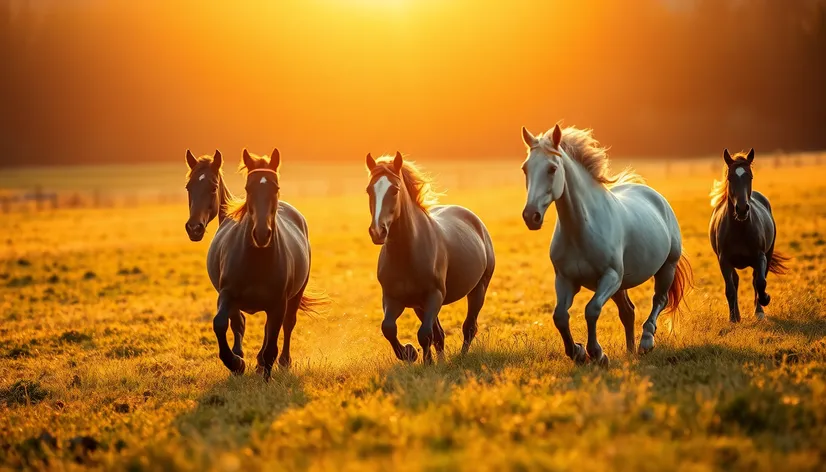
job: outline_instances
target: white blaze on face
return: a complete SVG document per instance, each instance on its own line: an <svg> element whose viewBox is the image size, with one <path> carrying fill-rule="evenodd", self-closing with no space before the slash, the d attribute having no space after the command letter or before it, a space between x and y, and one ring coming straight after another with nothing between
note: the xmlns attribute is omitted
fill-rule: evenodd
<svg viewBox="0 0 826 472"><path fill-rule="evenodd" d="M261 184L265 184L267 181L266 177L262 177L260 181Z"/></svg>
<svg viewBox="0 0 826 472"><path fill-rule="evenodd" d="M735 172L736 176L741 177L746 174L746 170L742 167L737 167L735 170Z"/></svg>
<svg viewBox="0 0 826 472"><path fill-rule="evenodd" d="M385 176L383 176L378 179L374 185L375 206L374 213L374 218L375 226L378 227L383 201L386 194L391 185L390 180Z"/></svg>
<svg viewBox="0 0 826 472"><path fill-rule="evenodd" d="M205 179L206 178L205 174L201 174L198 180L201 181Z"/></svg>

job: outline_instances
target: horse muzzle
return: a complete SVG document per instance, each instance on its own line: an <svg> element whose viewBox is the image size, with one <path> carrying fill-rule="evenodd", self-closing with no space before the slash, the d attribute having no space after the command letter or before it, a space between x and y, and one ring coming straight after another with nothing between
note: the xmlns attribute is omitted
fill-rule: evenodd
<svg viewBox="0 0 826 472"><path fill-rule="evenodd" d="M377 245L383 245L387 238L388 232L388 228L385 226L379 226L377 229L372 226L369 229L369 233L373 243Z"/></svg>
<svg viewBox="0 0 826 472"><path fill-rule="evenodd" d="M544 220L544 214L539 212L536 208L526 207L523 211L522 216L525 223L528 229L532 231L538 230L542 227Z"/></svg>
<svg viewBox="0 0 826 472"><path fill-rule="evenodd" d="M273 234L272 230L268 227L254 227L252 231L252 242L254 247L259 248L264 248L268 247L271 243Z"/></svg>
<svg viewBox="0 0 826 472"><path fill-rule="evenodd" d="M187 222L185 225L185 229L191 241L196 242L201 241L205 234L205 225L202 223L195 223Z"/></svg>

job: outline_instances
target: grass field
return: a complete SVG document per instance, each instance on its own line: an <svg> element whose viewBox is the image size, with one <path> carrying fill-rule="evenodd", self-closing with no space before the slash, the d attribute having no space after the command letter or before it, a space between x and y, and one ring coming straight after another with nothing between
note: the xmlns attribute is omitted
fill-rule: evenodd
<svg viewBox="0 0 826 472"><path fill-rule="evenodd" d="M483 217L493 237L498 264L480 319L480 334L468 356L458 356L465 301L443 309L441 319L447 333L447 361L429 367L397 363L381 333L380 288L374 276L378 250L367 237L369 214L361 180L354 191L331 197L293 192L286 176L281 197L299 207L309 222L314 254L312 284L327 291L336 302L325 316L300 317L293 339L293 369L276 372L268 385L253 373L231 378L219 360L212 327L216 295L207 278L204 261L209 242L189 243L183 228L187 213L184 196L178 205L5 214L0 232L0 469L92 467L135 470L366 470L377 469L568 470L823 470L826 456L826 166L777 168L759 163L754 186L771 198L779 228L777 249L793 256L790 275L768 277L772 302L763 321L753 318L751 273L741 277L742 324L729 325L722 281L707 238L708 192L717 170L665 174L641 166L651 185L669 198L681 223L686 249L694 268L696 285L682 314L661 316L655 352L643 357L625 354L622 328L613 304L607 305L599 324L600 342L612 361L610 367L576 366L565 356L551 314L555 302L553 273L548 257L553 221L540 232L528 232L520 218L525 196L518 162L490 165L502 177L450 191L443 201L465 205ZM264 314L249 316L244 349L250 366L263 338ZM637 338L651 305L652 284L630 291L637 308ZM582 292L570 312L576 341L585 342L584 306L591 294ZM400 319L401 342L414 342L418 321L411 311ZM454 172L476 172L456 164ZM180 162L180 189L185 168Z"/></svg>

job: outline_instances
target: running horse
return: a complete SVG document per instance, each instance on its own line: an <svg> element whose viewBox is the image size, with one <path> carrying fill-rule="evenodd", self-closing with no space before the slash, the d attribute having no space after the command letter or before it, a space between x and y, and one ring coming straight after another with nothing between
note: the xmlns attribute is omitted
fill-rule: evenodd
<svg viewBox="0 0 826 472"><path fill-rule="evenodd" d="M189 213L189 218L184 227L190 239L195 242L203 240L208 224L217 217L220 225L227 216L227 204L236 199L224 183L222 168L223 159L221 154L217 149L213 156L203 156L199 158L195 158L191 151L186 150L186 161L188 168L186 189L188 193Z"/></svg>
<svg viewBox="0 0 826 472"><path fill-rule="evenodd" d="M786 262L790 259L775 250L776 226L769 200L759 192L752 189L753 175L752 165L755 155L753 148L747 154L739 153L732 157L726 148L722 154L726 165L722 180L715 182L710 196L713 209L709 227L709 236L712 247L718 258L719 266L725 282L725 293L729 308L730 321L734 323L741 321L737 295L740 279L735 269L753 268L753 277L755 316L761 321L765 315L763 307L769 304L771 297L766 291L767 285L766 278L769 272L780 275L787 272Z"/></svg>
<svg viewBox="0 0 826 472"><path fill-rule="evenodd" d="M527 185L527 200L522 216L529 230L538 230L542 227L546 211L552 203L556 202L557 220L549 254L555 271L556 306L552 318L562 337L566 355L578 363L586 362L586 357L605 366L610 361L597 340L597 323L604 305L611 298L617 306L625 331L627 351L634 352L635 308L626 291L654 278L653 306L643 328L638 352L645 353L653 349L658 316L663 312L678 309L686 290L692 283L691 267L683 253L681 233L675 214L666 199L653 189L643 184L639 176L629 171L609 176L607 152L592 135L592 131L569 127L564 130L557 126L537 137L522 127L522 137L529 154L522 166ZM587 332L586 349L574 342L569 323L569 311L575 296L584 287L594 292L585 309Z"/></svg>
<svg viewBox="0 0 826 472"><path fill-rule="evenodd" d="M485 300L486 291L494 271L495 261L491 239L483 222L467 208L453 205L437 205L437 194L431 190L430 180L414 163L406 161L398 151L394 157L381 157L377 160L367 153L366 163L369 174L368 192L372 220L368 231L374 244L382 246L379 254L377 276L382 288L384 319L381 326L383 334L390 343L397 358L412 362L417 359L417 351L410 343L402 346L397 335L397 320L406 308L413 308L422 323L417 335L426 364L432 363L431 343L439 357L443 356L445 335L438 317L441 307L467 297L467 315L463 325L464 339L462 353L467 352L477 331L477 318Z"/></svg>
<svg viewBox="0 0 826 472"><path fill-rule="evenodd" d="M267 317L264 342L257 358L259 372L268 380L276 358L283 368L291 364L290 347L291 335L296 323L298 310L314 312L329 300L324 295L312 295L306 292L311 266L311 256L307 223L299 211L280 199L279 169L281 156L276 148L269 158L252 156L245 148L241 168L246 170L246 200L231 201L227 209L227 217L220 226L210 246L207 257L207 268L210 279L218 294L217 313L212 323L219 344L219 357L227 368L235 374L243 374L246 365L241 343L244 333L245 321L242 312L251 313L265 311ZM226 334L231 323L236 344L230 350ZM277 342L282 325L284 333L283 350L279 358Z"/></svg>

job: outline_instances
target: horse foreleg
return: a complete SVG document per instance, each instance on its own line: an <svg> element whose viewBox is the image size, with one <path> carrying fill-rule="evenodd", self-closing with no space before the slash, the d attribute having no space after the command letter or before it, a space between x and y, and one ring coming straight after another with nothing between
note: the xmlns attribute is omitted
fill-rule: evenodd
<svg viewBox="0 0 826 472"><path fill-rule="evenodd" d="M288 304L283 325L284 338L283 342L281 355L278 359L279 365L285 368L291 366L291 356L290 352L291 342L291 335L296 324L297 320L297 314L302 296L303 296L303 289L298 295L291 300Z"/></svg>
<svg viewBox="0 0 826 472"><path fill-rule="evenodd" d="M438 316L433 323L433 346L436 352L438 360L440 361L444 360L444 351L445 333L441 325ZM419 320L423 322L424 316L424 311L419 308L414 309L414 310Z"/></svg>
<svg viewBox="0 0 826 472"><path fill-rule="evenodd" d="M287 308L287 301L280 301L276 306L266 311L267 318L266 329L266 343L263 355L264 379L268 381L271 377L272 368L278 355L278 347L277 343L280 330L284 321Z"/></svg>
<svg viewBox="0 0 826 472"><path fill-rule="evenodd" d="M431 344L433 341L434 325L435 321L438 317L444 298L441 292L435 291L428 295L423 306L423 312L422 323L417 335L420 344L422 348L423 356L423 362L430 365L433 361L431 350Z"/></svg>
<svg viewBox="0 0 826 472"><path fill-rule="evenodd" d="M592 360L602 365L607 365L610 359L604 353L597 339L597 333L596 329L597 323L604 305L617 291L621 285L621 278L618 272L610 268L599 280L593 297L586 306L585 311L585 317L587 326L588 336L586 347L587 354Z"/></svg>
<svg viewBox="0 0 826 472"><path fill-rule="evenodd" d="M217 339L219 348L219 357L227 368L234 374L242 374L245 370L245 363L243 359L237 355L230 349L227 338L227 331L229 327L230 316L235 309L232 305L231 297L225 292L221 292L218 298L218 306L217 313L213 320L213 329Z"/></svg>
<svg viewBox="0 0 826 472"><path fill-rule="evenodd" d="M739 322L741 318L738 303L739 276L733 266L722 257L720 259L720 269L724 279L725 285L725 292L730 314L730 322L734 323Z"/></svg>
<svg viewBox="0 0 826 472"><path fill-rule="evenodd" d="M574 343L569 323L569 310L573 303L574 296L579 292L580 287L575 285L557 272L555 283L555 289L557 301L553 316L554 323L562 338L566 355L577 363L581 363L585 361L586 357L585 349L579 343Z"/></svg>
<svg viewBox="0 0 826 472"><path fill-rule="evenodd" d="M632 353L634 352L635 332L635 308L628 295L626 290L620 290L611 298L617 306L619 312L619 316L625 330L627 351Z"/></svg>
<svg viewBox="0 0 826 472"><path fill-rule="evenodd" d="M485 300L487 287L487 283L484 279L467 295L468 305L468 310L466 318L463 324L463 331L464 339L462 349L463 354L467 353L474 338L477 332L477 319Z"/></svg>
<svg viewBox="0 0 826 472"><path fill-rule="evenodd" d="M766 279L767 275L768 263L766 255L764 253L760 252L757 258L757 261L753 269L753 285L755 293L755 314L758 320L762 320L765 315L763 307L768 305L771 299L768 293L766 293L767 283Z"/></svg>
<svg viewBox="0 0 826 472"><path fill-rule="evenodd" d="M245 333L245 316L239 309L234 309L230 316L230 329L232 330L234 339L232 350L233 353L242 358L244 358L243 344L243 340Z"/></svg>
<svg viewBox="0 0 826 472"><path fill-rule="evenodd" d="M639 353L644 354L650 352L654 347L654 338L657 328L657 321L660 314L668 303L668 292L674 280L678 261L674 262L667 262L654 276L655 282L651 313L643 325L643 333L640 340Z"/></svg>
<svg viewBox="0 0 826 472"><path fill-rule="evenodd" d="M398 359L410 362L414 362L418 356L415 348L410 344L402 346L397 335L397 320L401 315L405 309L404 305L387 297L383 297L384 318L381 325L381 329L384 336L390 343L395 355Z"/></svg>

